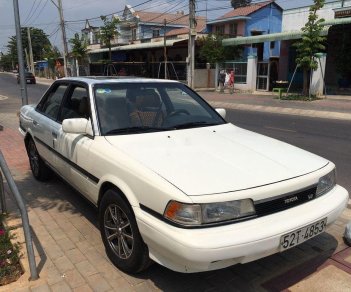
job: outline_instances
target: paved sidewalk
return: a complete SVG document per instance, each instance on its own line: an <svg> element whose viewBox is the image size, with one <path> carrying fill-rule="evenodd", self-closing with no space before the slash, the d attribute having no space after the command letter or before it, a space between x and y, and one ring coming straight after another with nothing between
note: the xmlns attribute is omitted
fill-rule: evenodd
<svg viewBox="0 0 351 292"><path fill-rule="evenodd" d="M222 107L228 109L255 111L282 114L302 116L317 118L324 118L342 120L351 121L351 96L328 96L323 99L308 102L304 101L297 101L279 100L276 96L258 93L254 94L234 93L235 94L221 93L214 91L202 91L198 93L209 102L214 107Z"/></svg>
<svg viewBox="0 0 351 292"><path fill-rule="evenodd" d="M40 279L36 281L28 281L29 273L26 256L23 260L25 273L17 282L0 288L0 291L134 291L286 291L351 291L351 248L345 245L342 239L345 226L351 219L351 203L334 224L328 227L327 232L283 253L277 254L248 264L240 265L217 271L194 274L184 274L173 272L159 265L155 264L142 274L132 276L121 272L110 263L106 256L97 225L97 212L87 201L65 183L56 177L45 183L34 180L29 170L29 165L22 138L17 130L17 119L14 114L0 111L0 121L7 119L4 130L0 132L0 149L3 153L20 191L26 200L32 229L37 263ZM229 107L241 105L261 108L282 106L285 102L274 100L270 97L221 94L212 92L200 92L206 99ZM333 104L333 112L346 114L349 102L345 100L341 102L333 100L325 102L321 101L311 103L314 110L302 103L296 103L289 103L288 108L293 108L292 104L299 110L313 110L320 112L328 112L323 108ZM8 225L16 227L17 240L21 243L25 252L24 238L17 209L9 195L6 200L11 211Z"/></svg>

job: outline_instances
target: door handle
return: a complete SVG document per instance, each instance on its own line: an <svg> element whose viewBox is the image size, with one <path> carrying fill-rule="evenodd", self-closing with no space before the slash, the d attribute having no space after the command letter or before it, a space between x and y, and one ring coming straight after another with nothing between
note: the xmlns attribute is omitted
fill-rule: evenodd
<svg viewBox="0 0 351 292"><path fill-rule="evenodd" d="M56 140L58 136L56 132L52 132L52 135Z"/></svg>

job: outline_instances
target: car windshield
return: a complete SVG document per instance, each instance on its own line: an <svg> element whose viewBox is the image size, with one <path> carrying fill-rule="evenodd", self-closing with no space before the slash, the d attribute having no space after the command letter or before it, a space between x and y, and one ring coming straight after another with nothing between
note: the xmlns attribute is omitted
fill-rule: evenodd
<svg viewBox="0 0 351 292"><path fill-rule="evenodd" d="M134 83L103 83L94 85L94 93L98 116L100 128L102 135L114 135L160 131L184 129L190 128L211 126L225 123L222 117L214 110L198 95L183 84L179 83L156 82Z"/></svg>

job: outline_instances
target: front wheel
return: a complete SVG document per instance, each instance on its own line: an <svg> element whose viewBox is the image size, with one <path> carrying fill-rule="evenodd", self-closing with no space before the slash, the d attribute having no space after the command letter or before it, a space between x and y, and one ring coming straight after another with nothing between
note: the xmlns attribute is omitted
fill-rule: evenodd
<svg viewBox="0 0 351 292"><path fill-rule="evenodd" d="M37 180L44 181L48 179L50 177L51 171L41 158L38 152L35 144L33 140L31 139L30 139L27 144L27 152L29 159L31 170L33 174L33 175Z"/></svg>
<svg viewBox="0 0 351 292"><path fill-rule="evenodd" d="M111 261L121 270L128 273L137 273L147 268L150 262L148 254L148 249L146 245L143 241L139 232L133 211L129 205L116 190L110 189L104 194L99 207L99 214L100 230L103 242L105 246L106 252Z"/></svg>

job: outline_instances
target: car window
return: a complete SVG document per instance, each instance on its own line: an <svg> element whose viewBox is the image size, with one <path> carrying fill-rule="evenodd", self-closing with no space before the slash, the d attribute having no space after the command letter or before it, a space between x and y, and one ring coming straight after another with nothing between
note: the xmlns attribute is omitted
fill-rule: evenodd
<svg viewBox="0 0 351 292"><path fill-rule="evenodd" d="M68 94L68 95L63 104L63 105L59 120L61 123L64 119L75 118L84 118L89 119L90 115L90 108L88 96L88 91L86 88L79 86L74 86L72 90L69 91L72 93Z"/></svg>
<svg viewBox="0 0 351 292"><path fill-rule="evenodd" d="M173 111L179 111L184 110L189 112L195 115L209 115L209 114L204 107L200 106L199 105L198 101L196 100L181 88L165 88L165 90L170 99L171 103L173 107Z"/></svg>
<svg viewBox="0 0 351 292"><path fill-rule="evenodd" d="M62 101L65 93L68 86L67 84L58 84L57 86L53 87L51 91L47 94L43 101L42 101L38 104L37 109L38 110L47 116L55 120L57 119L57 117L60 107Z"/></svg>
<svg viewBox="0 0 351 292"><path fill-rule="evenodd" d="M183 84L179 83L138 83L134 83L102 84L96 84L94 87L94 94L97 110L100 130L103 135L138 133L149 131L162 131L164 130L206 126L221 124L225 122L203 99Z"/></svg>

